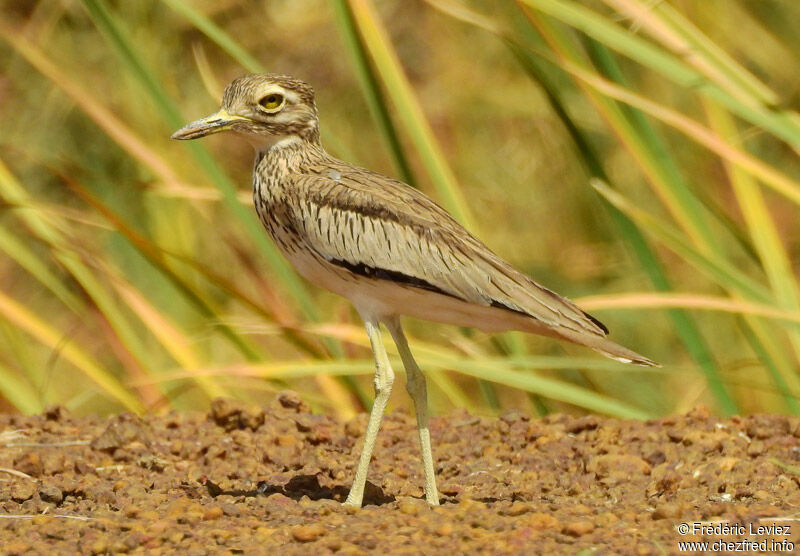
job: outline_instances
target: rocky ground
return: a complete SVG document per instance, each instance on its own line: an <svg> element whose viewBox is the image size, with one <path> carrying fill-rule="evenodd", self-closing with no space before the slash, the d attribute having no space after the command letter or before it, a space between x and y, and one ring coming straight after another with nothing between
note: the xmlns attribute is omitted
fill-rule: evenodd
<svg viewBox="0 0 800 556"><path fill-rule="evenodd" d="M266 407L246 407L227 400L216 400L208 413L184 413L140 418L127 414L107 418L74 416L59 407L37 416L0 415L0 550L7 554L120 553L368 554L375 552L442 554L678 554L681 541L710 541L719 552L758 548L787 553L800 549L800 489L800 419L769 415L720 420L701 408L687 415L645 422L556 415L539 420L514 412L493 420L457 413L432 420L432 432L442 506L430 509L421 498L423 481L413 417L398 411L386 417L374 452L364 509L342 508L361 445L367 416L345 423L324 415L313 415L297 395L286 391Z"/></svg>

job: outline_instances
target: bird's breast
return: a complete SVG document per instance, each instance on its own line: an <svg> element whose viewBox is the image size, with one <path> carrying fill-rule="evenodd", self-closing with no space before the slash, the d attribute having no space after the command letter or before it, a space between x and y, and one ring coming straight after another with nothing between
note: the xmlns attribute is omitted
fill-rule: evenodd
<svg viewBox="0 0 800 556"><path fill-rule="evenodd" d="M278 180L271 177L256 174L254 178L254 204L258 216L267 231L285 255L289 256L297 250L302 239L301 233L293 219L288 197Z"/></svg>

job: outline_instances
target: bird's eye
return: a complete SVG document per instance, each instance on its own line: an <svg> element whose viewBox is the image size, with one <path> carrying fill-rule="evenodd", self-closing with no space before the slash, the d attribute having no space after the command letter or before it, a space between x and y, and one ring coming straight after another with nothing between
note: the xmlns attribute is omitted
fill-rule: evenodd
<svg viewBox="0 0 800 556"><path fill-rule="evenodd" d="M259 105L268 111L272 111L277 109L282 105L284 101L284 97L281 95L276 93L272 93L265 96L259 101Z"/></svg>

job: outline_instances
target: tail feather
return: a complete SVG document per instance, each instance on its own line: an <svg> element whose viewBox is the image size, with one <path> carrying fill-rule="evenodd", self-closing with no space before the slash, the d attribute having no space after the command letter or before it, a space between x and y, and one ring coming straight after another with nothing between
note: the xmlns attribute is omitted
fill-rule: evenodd
<svg viewBox="0 0 800 556"><path fill-rule="evenodd" d="M650 367L661 367L661 365L625 347L615 343L603 336L580 333L571 330L563 329L558 329L557 332L560 337L569 341L586 346L603 355L610 358L621 362Z"/></svg>

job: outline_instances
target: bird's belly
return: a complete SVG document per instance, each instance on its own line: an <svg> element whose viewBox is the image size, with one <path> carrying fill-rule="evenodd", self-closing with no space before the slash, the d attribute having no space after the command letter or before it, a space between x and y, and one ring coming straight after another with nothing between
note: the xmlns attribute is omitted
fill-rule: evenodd
<svg viewBox="0 0 800 556"><path fill-rule="evenodd" d="M534 321L503 309L466 302L454 297L384 279L360 276L326 261L322 261L306 253L298 251L287 256L298 273L313 284L349 299L363 316L371 316L379 319L394 315L403 315L430 321L477 328L489 332L530 329Z"/></svg>
<svg viewBox="0 0 800 556"><path fill-rule="evenodd" d="M268 231L283 254L299 274L314 285L347 298L352 301L359 296L359 290L362 289L361 277L355 275L345 269L331 263L314 253L312 249L306 246L302 238L280 230L275 230L268 227Z"/></svg>
<svg viewBox="0 0 800 556"><path fill-rule="evenodd" d="M313 284L317 286L350 299L353 292L359 288L357 277L343 269L339 268L332 264L313 255L309 251L299 250L291 253L284 252L292 265L301 276Z"/></svg>
<svg viewBox="0 0 800 556"><path fill-rule="evenodd" d="M529 319L506 310L464 301L455 297L420 288L379 279L369 279L364 282L359 289L348 296L357 307L363 305L376 307L379 315L403 315L429 321L476 328L489 332L526 329L533 323L533 319Z"/></svg>

